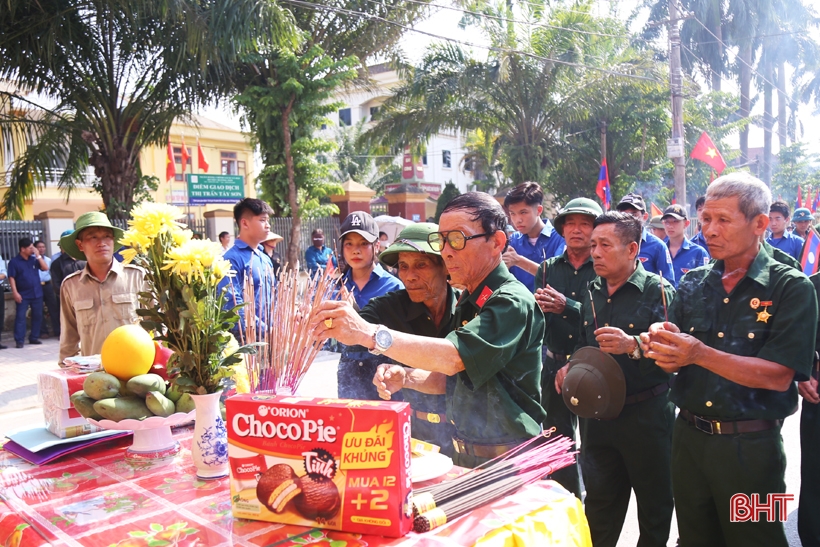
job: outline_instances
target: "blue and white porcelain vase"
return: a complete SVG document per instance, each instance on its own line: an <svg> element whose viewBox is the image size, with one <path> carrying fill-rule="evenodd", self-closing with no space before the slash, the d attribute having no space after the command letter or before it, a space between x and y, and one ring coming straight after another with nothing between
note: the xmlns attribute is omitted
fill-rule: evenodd
<svg viewBox="0 0 820 547"><path fill-rule="evenodd" d="M217 479L227 476L229 472L227 437L227 429L222 418L219 404L221 391L204 395L192 395L195 405L195 426L192 444L192 455L198 478L203 479Z"/></svg>

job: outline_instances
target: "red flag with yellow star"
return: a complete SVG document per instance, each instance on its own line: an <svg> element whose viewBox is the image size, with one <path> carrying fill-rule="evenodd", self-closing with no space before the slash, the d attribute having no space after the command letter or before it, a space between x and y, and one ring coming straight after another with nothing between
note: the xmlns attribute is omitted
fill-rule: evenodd
<svg viewBox="0 0 820 547"><path fill-rule="evenodd" d="M175 177L175 166L174 157L170 141L169 139L167 146L166 167L166 181L167 181Z"/></svg>
<svg viewBox="0 0 820 547"><path fill-rule="evenodd" d="M695 146L692 150L690 157L704 162L716 170L718 174L722 173L726 166L724 159L706 132L703 132Z"/></svg>

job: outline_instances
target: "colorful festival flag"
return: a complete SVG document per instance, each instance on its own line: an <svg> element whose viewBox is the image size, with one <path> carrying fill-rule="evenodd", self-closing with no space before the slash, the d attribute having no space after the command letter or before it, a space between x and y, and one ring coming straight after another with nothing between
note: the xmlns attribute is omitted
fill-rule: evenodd
<svg viewBox="0 0 820 547"><path fill-rule="evenodd" d="M802 201L801 188L798 184L795 206L795 209L802 207Z"/></svg>
<svg viewBox="0 0 820 547"><path fill-rule="evenodd" d="M703 132L695 146L692 150L690 157L704 162L709 165L720 174L725 169L726 164L721 154L706 132Z"/></svg>
<svg viewBox="0 0 820 547"><path fill-rule="evenodd" d="M166 181L170 180L176 176L173 152L170 141L169 139L167 146L166 169Z"/></svg>
<svg viewBox="0 0 820 547"><path fill-rule="evenodd" d="M605 211L609 210L611 202L611 190L606 160L605 157L602 161L599 173L599 177L596 189L596 194L602 202Z"/></svg>
<svg viewBox="0 0 820 547"><path fill-rule="evenodd" d="M209 168L209 165L206 160L202 149L199 140L197 140L198 158L198 168L203 171L207 173Z"/></svg>
<svg viewBox="0 0 820 547"><path fill-rule="evenodd" d="M810 226L803 249L801 260L801 264L804 275L810 276L818 272L818 252L820 249L820 236L814 228Z"/></svg>
<svg viewBox="0 0 820 547"><path fill-rule="evenodd" d="M190 158L184 140L184 135L181 139L181 157L182 171L183 177L185 172L187 164Z"/></svg>
<svg viewBox="0 0 820 547"><path fill-rule="evenodd" d="M650 217L661 216L663 214L662 210L653 203L650 203Z"/></svg>

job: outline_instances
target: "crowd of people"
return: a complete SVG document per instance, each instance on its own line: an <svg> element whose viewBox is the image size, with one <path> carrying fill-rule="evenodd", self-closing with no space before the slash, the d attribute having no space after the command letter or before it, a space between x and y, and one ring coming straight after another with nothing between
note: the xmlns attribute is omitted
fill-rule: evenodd
<svg viewBox="0 0 820 547"><path fill-rule="evenodd" d="M546 431L580 440L578 463L551 476L583 501L595 547L616 546L633 492L637 501L641 546L666 546L674 509L681 545L788 545L779 519L752 518L736 523L730 502L735 494L784 494L785 452L780 432L784 419L796 412L801 394L802 479L798 526L803 546L820 545L820 465L820 418L817 374L819 274L804 276L798 262L812 214L772 200L768 187L747 173L734 173L715 180L696 204L696 220L682 206L673 204L650 220L642 195L627 193L609 213L587 197L570 200L552 220L543 218L543 192L537 183L523 183L507 193L503 205L487 194L473 191L456 197L445 207L438 223L417 223L404 228L390 245L369 213L355 211L342 220L338 237L329 246L321 229L314 230L304 258L308 273L334 272L343 298L323 302L309 323L316 340L334 339L339 343L338 394L343 398L404 400L410 404L413 436L435 444L458 465L473 468ZM102 213L87 213L60 240L61 254L48 260L39 242L20 240L20 252L0 272L0 280L7 276L17 305L15 343L24 346L27 308L32 308L30 344L40 341L43 306L60 318L51 328L60 334L60 358L98 353L105 336L119 324L134 323L144 272L113 258L122 234ZM247 278L261 311L270 300L282 262L275 245L283 239L270 231L271 208L262 200L246 198L233 207L238 234L234 242L226 231L218 236L235 275L222 281L230 307L243 303ZM624 401L599 418L582 415L565 397L576 351L590 346L611 357L620 372ZM612 391L611 379L603 373L595 380ZM692 238L685 236L694 219L698 228Z"/></svg>

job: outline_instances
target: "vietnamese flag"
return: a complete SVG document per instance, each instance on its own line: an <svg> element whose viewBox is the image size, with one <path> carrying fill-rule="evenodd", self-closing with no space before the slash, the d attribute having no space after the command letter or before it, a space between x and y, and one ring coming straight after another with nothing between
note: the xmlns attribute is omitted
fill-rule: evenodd
<svg viewBox="0 0 820 547"><path fill-rule="evenodd" d="M170 180L175 177L176 173L175 170L175 166L173 152L170 141L169 139L167 146L166 169L166 181Z"/></svg>
<svg viewBox="0 0 820 547"><path fill-rule="evenodd" d="M692 150L690 157L704 162L716 170L718 174L722 173L726 166L724 159L706 132L703 132L695 146Z"/></svg>
<svg viewBox="0 0 820 547"><path fill-rule="evenodd" d="M189 162L190 157L188 153L187 148L184 142L184 137L181 137L181 154L182 174L184 175L187 163Z"/></svg>
<svg viewBox="0 0 820 547"><path fill-rule="evenodd" d="M197 140L198 156L198 165L199 169L207 173L209 168L209 165L206 160L199 140Z"/></svg>
<svg viewBox="0 0 820 547"><path fill-rule="evenodd" d="M818 252L820 249L820 237L814 228L810 226L803 249L802 255L800 260L803 272L805 275L810 276L818 272Z"/></svg>
<svg viewBox="0 0 820 547"><path fill-rule="evenodd" d="M602 202L605 211L609 210L611 201L611 189L608 174L606 159L604 158L601 163L598 182L596 188L596 194Z"/></svg>

